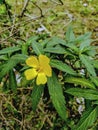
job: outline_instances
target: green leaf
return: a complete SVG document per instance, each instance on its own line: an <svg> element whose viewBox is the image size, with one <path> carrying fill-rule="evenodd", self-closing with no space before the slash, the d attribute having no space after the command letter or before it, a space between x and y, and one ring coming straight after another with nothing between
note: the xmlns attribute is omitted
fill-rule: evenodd
<svg viewBox="0 0 98 130"><path fill-rule="evenodd" d="M0 79L1 79L11 70L15 67L18 63L25 62L25 61L27 57L26 55L21 54L17 54L13 56L2 66L2 70L0 72Z"/></svg>
<svg viewBox="0 0 98 130"><path fill-rule="evenodd" d="M69 88L71 89L67 89L66 92L67 93L68 93L74 96L81 97L86 98L84 99L94 100L98 100L98 91L90 89L76 88Z"/></svg>
<svg viewBox="0 0 98 130"><path fill-rule="evenodd" d="M85 66L88 71L92 76L96 76L95 70L93 64L92 60L90 60L88 56L81 54L80 57L80 59Z"/></svg>
<svg viewBox="0 0 98 130"><path fill-rule="evenodd" d="M87 88L95 89L95 88L94 84L90 81L84 78L74 77L66 77L65 80L65 82L70 83L71 83L83 86Z"/></svg>
<svg viewBox="0 0 98 130"><path fill-rule="evenodd" d="M37 86L36 83L33 88L31 97L32 99L32 106L33 104L32 108L34 112L35 111L39 102L43 92L44 88L44 86L42 85Z"/></svg>
<svg viewBox="0 0 98 130"><path fill-rule="evenodd" d="M17 84L15 74L16 73L12 70L10 70L9 73L9 88L11 88L11 90L15 92L17 88Z"/></svg>
<svg viewBox="0 0 98 130"><path fill-rule="evenodd" d="M73 130L88 130L89 127L93 125L93 124L96 120L98 116L98 106L94 108L89 108L82 116L82 117L78 123L74 128L71 129Z"/></svg>
<svg viewBox="0 0 98 130"><path fill-rule="evenodd" d="M90 77L92 82L98 87L98 77L94 77L92 76Z"/></svg>
<svg viewBox="0 0 98 130"><path fill-rule="evenodd" d="M28 57L27 55L21 54L15 54L17 55L13 55L10 60L14 60L17 61L18 64L20 62L21 63L25 61Z"/></svg>
<svg viewBox="0 0 98 130"><path fill-rule="evenodd" d="M66 52L65 48L59 45L55 47L48 47L44 49L44 52L47 52L59 54L65 54Z"/></svg>
<svg viewBox="0 0 98 130"><path fill-rule="evenodd" d="M36 36L33 36L29 38L28 38L26 42L26 43L28 46L32 44L34 42L40 37Z"/></svg>
<svg viewBox="0 0 98 130"><path fill-rule="evenodd" d="M9 48L5 48L1 50L0 51L0 55L3 54L11 53L17 51L21 50L21 48L19 47L7 47Z"/></svg>
<svg viewBox="0 0 98 130"><path fill-rule="evenodd" d="M93 62L93 66L98 69L98 60L94 60Z"/></svg>
<svg viewBox="0 0 98 130"><path fill-rule="evenodd" d="M94 57L97 53L96 50L94 46L90 46L91 48L90 49L86 51L87 55L92 56L90 57ZM86 49L85 48L85 50L86 50Z"/></svg>
<svg viewBox="0 0 98 130"><path fill-rule="evenodd" d="M96 54L96 48L93 46L87 46L86 48L85 46L81 52L83 54L87 54L89 56L94 57Z"/></svg>
<svg viewBox="0 0 98 130"><path fill-rule="evenodd" d="M79 54L80 51L78 47L77 46L72 43L74 42L71 43L70 41L67 45L67 47L68 45L70 52L71 50L74 55Z"/></svg>
<svg viewBox="0 0 98 130"><path fill-rule="evenodd" d="M69 66L65 63L61 62L63 61L55 60L51 60L50 63L51 66L56 68L62 71L72 75L76 75L76 72Z"/></svg>
<svg viewBox="0 0 98 130"><path fill-rule="evenodd" d="M0 71L1 71L4 65L4 63L1 64L0 62Z"/></svg>
<svg viewBox="0 0 98 130"><path fill-rule="evenodd" d="M54 106L58 113L62 118L62 119L66 120L66 113L65 100L63 94L62 87L60 83L58 81L57 77L55 73L53 73L52 77L48 78L48 87L50 96Z"/></svg>
<svg viewBox="0 0 98 130"><path fill-rule="evenodd" d="M47 42L46 47L52 47L58 45L60 45L67 46L67 45L66 41L58 37L54 36L55 37L49 38L51 39Z"/></svg>
<svg viewBox="0 0 98 130"><path fill-rule="evenodd" d="M87 39L87 40L81 42L80 46L80 50L82 50L86 47L89 47L92 41L91 39Z"/></svg>
<svg viewBox="0 0 98 130"><path fill-rule="evenodd" d="M22 51L22 54L28 54L28 45L26 44L22 44L22 49L21 47Z"/></svg>
<svg viewBox="0 0 98 130"><path fill-rule="evenodd" d="M43 54L44 52L43 53L43 48L41 44L36 42L37 41L33 42L32 43L32 47L34 51L37 55Z"/></svg>
<svg viewBox="0 0 98 130"><path fill-rule="evenodd" d="M75 36L72 29L72 26L69 26L67 29L66 34L66 38L67 42L70 42L75 40Z"/></svg>
<svg viewBox="0 0 98 130"><path fill-rule="evenodd" d="M98 101L93 101L93 104L97 104L98 106Z"/></svg>
<svg viewBox="0 0 98 130"><path fill-rule="evenodd" d="M0 60L4 60L4 61L8 60L7 56L5 55L1 55L0 58Z"/></svg>
<svg viewBox="0 0 98 130"><path fill-rule="evenodd" d="M90 32L88 32L83 35L78 36L75 40L75 42L79 42L78 43L85 41L84 40L90 39L92 33Z"/></svg>
<svg viewBox="0 0 98 130"><path fill-rule="evenodd" d="M3 1L5 0L0 0L0 4L3 4Z"/></svg>

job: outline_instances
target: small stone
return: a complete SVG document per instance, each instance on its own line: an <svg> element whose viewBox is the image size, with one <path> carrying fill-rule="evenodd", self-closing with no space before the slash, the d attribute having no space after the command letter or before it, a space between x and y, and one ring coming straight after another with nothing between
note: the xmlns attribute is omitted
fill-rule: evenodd
<svg viewBox="0 0 98 130"><path fill-rule="evenodd" d="M86 7L89 5L86 3L84 3L83 6Z"/></svg>
<svg viewBox="0 0 98 130"><path fill-rule="evenodd" d="M83 114L82 113L84 109L83 110L83 105L79 105L78 110L79 114Z"/></svg>

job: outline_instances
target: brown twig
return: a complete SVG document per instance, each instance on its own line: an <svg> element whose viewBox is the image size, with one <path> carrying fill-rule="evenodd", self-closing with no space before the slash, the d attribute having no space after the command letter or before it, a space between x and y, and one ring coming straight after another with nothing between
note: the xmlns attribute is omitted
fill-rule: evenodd
<svg viewBox="0 0 98 130"><path fill-rule="evenodd" d="M41 16L39 17L44 17L42 9L34 2L32 2L40 11Z"/></svg>
<svg viewBox="0 0 98 130"><path fill-rule="evenodd" d="M0 34L1 34L9 29L11 29L14 25L14 29L16 25L17 26L21 25L21 23L24 24L22 23L27 23L27 25L29 21L39 19L41 17L39 16L37 17L33 17L29 19L24 22L22 21L13 25L10 27L9 27L6 29L0 32ZM8 40L8 39L18 33L19 30L17 31L11 35L9 36L5 39L1 41L0 40L0 44L4 44L2 43Z"/></svg>
<svg viewBox="0 0 98 130"><path fill-rule="evenodd" d="M9 9L9 5L7 4L5 0L3 0L3 2L5 6L7 13L11 22L12 22L12 18L11 15L12 15Z"/></svg>
<svg viewBox="0 0 98 130"><path fill-rule="evenodd" d="M6 31L12 28L14 27L12 26L16 27L14 26L18 26L27 22L27 25L29 21L39 19L37 18L42 18L39 16L37 17L29 17L31 18L25 21L21 21L13 25L2 31L0 33L1 34ZM25 14L25 16L26 16L26 15Z"/></svg>
<svg viewBox="0 0 98 130"><path fill-rule="evenodd" d="M50 0L53 2L59 5L63 5L63 4L62 0L58 0L60 1L58 2L55 0Z"/></svg>
<svg viewBox="0 0 98 130"><path fill-rule="evenodd" d="M24 0L24 5L20 14L20 17L23 17L24 16L24 12L25 12L29 2L29 0Z"/></svg>
<svg viewBox="0 0 98 130"><path fill-rule="evenodd" d="M40 110L45 116L42 121L42 124L40 129L41 129L45 121L47 121L47 123L51 126L49 127L53 127L53 124L46 113L41 107L39 103L38 108L39 110L40 108Z"/></svg>
<svg viewBox="0 0 98 130"><path fill-rule="evenodd" d="M23 100L21 101L20 108L21 109L21 116L22 116L22 119L21 119L21 127L20 130L22 130L25 129L25 125L24 125L24 111L23 111L23 106L25 101L25 96L24 95L22 95L22 98L21 99ZM22 93L23 94L23 93Z"/></svg>
<svg viewBox="0 0 98 130"><path fill-rule="evenodd" d="M14 128L10 125L9 120L7 120L3 113L3 108L2 110L3 106L3 103L1 99L0 104L0 114L2 118L2 119L6 125L7 126L8 126L12 129L10 130L14 130Z"/></svg>
<svg viewBox="0 0 98 130"><path fill-rule="evenodd" d="M12 34L5 39L1 41L0 40L0 44L2 44L6 41L11 37L18 33L19 30L18 30Z"/></svg>
<svg viewBox="0 0 98 130"><path fill-rule="evenodd" d="M63 4L62 0L59 0L59 1L63 6Z"/></svg>

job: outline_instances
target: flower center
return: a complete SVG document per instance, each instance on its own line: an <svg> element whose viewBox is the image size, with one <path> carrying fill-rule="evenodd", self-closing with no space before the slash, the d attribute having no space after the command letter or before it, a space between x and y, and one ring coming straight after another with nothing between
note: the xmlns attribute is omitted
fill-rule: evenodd
<svg viewBox="0 0 98 130"><path fill-rule="evenodd" d="M43 72L43 67L41 65L37 70L38 73Z"/></svg>

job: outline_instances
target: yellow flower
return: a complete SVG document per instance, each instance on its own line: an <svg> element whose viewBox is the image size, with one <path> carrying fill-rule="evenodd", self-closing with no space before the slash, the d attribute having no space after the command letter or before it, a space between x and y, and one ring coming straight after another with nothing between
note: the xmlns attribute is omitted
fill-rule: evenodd
<svg viewBox="0 0 98 130"><path fill-rule="evenodd" d="M31 67L33 67L29 69L24 72L25 75L27 80L30 80L36 78L34 77L38 77L36 79L36 83L37 85L44 84L47 82L47 77L51 77L52 75L52 70L49 64L50 60L47 56L40 54L38 58L39 59L35 58L37 57L31 56L26 60L26 64Z"/></svg>

